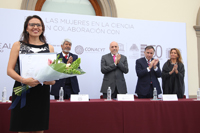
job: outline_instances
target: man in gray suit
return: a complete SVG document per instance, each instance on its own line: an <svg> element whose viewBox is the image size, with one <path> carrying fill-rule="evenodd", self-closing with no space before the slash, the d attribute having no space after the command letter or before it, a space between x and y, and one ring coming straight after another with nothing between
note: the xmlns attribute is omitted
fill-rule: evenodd
<svg viewBox="0 0 200 133"><path fill-rule="evenodd" d="M114 98L118 97L117 96L117 94L126 94L127 92L126 82L125 81L124 74L128 73L128 65L126 56L122 55L118 53L119 48L118 43L113 41L113 42L110 43L110 53L107 54L102 56L101 63L101 71L104 75L101 91L103 94L103 98L107 98L107 91L108 87L111 87L112 93L111 97Z"/></svg>

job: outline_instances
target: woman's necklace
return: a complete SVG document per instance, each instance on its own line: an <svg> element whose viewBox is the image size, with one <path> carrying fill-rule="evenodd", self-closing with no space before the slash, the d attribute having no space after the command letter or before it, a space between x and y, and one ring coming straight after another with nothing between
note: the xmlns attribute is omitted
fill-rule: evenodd
<svg viewBox="0 0 200 133"><path fill-rule="evenodd" d="M172 65L173 65L177 64L177 62L173 63L174 62L170 61Z"/></svg>

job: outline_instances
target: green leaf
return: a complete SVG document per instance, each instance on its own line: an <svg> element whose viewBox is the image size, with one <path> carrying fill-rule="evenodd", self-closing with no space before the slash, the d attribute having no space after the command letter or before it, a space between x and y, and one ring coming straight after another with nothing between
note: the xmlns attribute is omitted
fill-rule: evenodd
<svg viewBox="0 0 200 133"><path fill-rule="evenodd" d="M63 73L64 72L66 68L66 64L64 63L59 63L57 64L51 64L50 67L56 71Z"/></svg>
<svg viewBox="0 0 200 133"><path fill-rule="evenodd" d="M78 69L79 66L81 62L81 59L79 58L77 59L73 62L72 63L70 66L72 69Z"/></svg>

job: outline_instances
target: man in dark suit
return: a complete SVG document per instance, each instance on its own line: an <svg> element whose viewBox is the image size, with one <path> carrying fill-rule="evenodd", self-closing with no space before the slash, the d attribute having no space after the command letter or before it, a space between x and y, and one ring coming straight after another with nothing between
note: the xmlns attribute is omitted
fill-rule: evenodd
<svg viewBox="0 0 200 133"><path fill-rule="evenodd" d="M73 77L65 78L64 79L56 80L56 82L53 86L52 84L51 91L51 95L54 95L55 99L59 99L59 91L61 87L63 87L64 93L64 99L69 99L71 94L78 94L80 90L79 89L78 81L76 76ZM63 52L59 53L60 57L58 57L63 59L61 60L65 63L70 64L78 58L78 56L74 54L70 53L71 48L72 44L71 40L69 39L65 39L61 45L62 51Z"/></svg>
<svg viewBox="0 0 200 133"><path fill-rule="evenodd" d="M144 53L145 55L145 57L141 58L136 60L136 71L138 78L137 84L135 93L136 92L138 96L138 98L152 98L153 96L153 89L155 86L157 90L157 94L160 94L161 92L160 84L158 80L159 77L161 77L161 72L159 64L159 60L157 59L153 59L154 52L155 50L153 46L147 46Z"/></svg>
<svg viewBox="0 0 200 133"><path fill-rule="evenodd" d="M124 74L128 73L128 65L126 56L122 55L118 53L119 47L117 42L111 42L110 47L110 53L107 54L102 56L101 63L101 71L104 75L101 91L103 94L103 98L107 98L107 91L108 87L111 87L112 93L111 98L116 98L117 96L117 94L123 94L127 93L127 89L125 80L124 75Z"/></svg>

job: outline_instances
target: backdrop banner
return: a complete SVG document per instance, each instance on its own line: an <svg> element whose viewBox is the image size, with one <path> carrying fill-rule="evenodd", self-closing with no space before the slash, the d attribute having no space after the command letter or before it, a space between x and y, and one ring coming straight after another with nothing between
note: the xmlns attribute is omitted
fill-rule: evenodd
<svg viewBox="0 0 200 133"><path fill-rule="evenodd" d="M154 21L144 20L128 19L105 17L80 15L61 13L31 11L7 9L0 9L0 14L1 18L0 25L0 57L1 55L0 62L1 62L0 69L0 91L2 91L5 86L7 89L7 97L11 96L14 83L14 80L7 75L7 66L11 48L14 42L19 41L23 29L23 25L27 16L34 15L38 15L43 19L45 26L45 34L48 43L54 46L55 52L60 53L61 51L61 43L66 37L72 40L72 47L71 52L78 55L81 59L81 68L87 73L78 77L80 89L80 94L89 94L89 99L99 99L101 94L100 91L103 79L103 75L101 72L100 64L102 55L109 53L109 46L112 41L118 42L119 46L119 53L127 56L129 71L125 76L125 79L127 84L128 94L134 94L137 81L137 76L135 70L135 63L138 58L144 57L144 48L148 45L153 45L155 49L154 58L158 58L160 61L160 66L162 70L163 65L169 58L169 50L174 47L179 49L182 55L185 68L185 88L186 86L185 94L188 98L188 86L187 63L186 27L185 23L172 22ZM159 77L160 84L162 87L162 81Z"/></svg>

